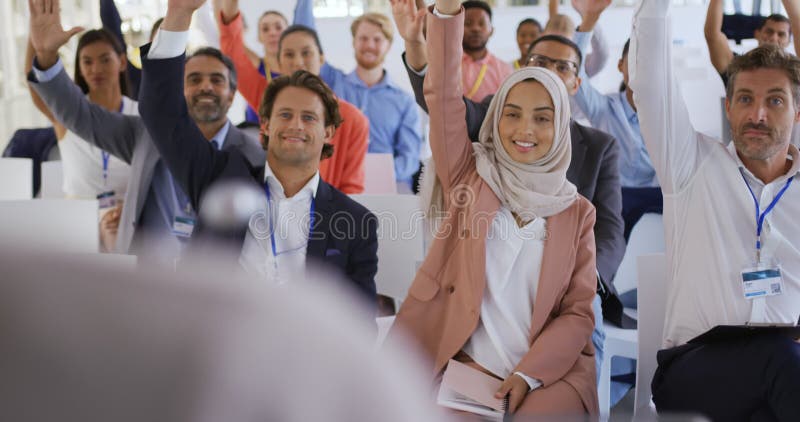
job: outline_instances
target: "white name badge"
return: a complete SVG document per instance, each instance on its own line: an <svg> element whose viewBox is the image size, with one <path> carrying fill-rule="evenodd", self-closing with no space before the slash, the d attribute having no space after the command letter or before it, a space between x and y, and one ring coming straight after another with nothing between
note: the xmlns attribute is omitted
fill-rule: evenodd
<svg viewBox="0 0 800 422"><path fill-rule="evenodd" d="M752 299L782 294L784 289L780 268L778 265L760 265L753 267L744 269L741 274L743 285L743 292L745 299Z"/></svg>
<svg viewBox="0 0 800 422"><path fill-rule="evenodd" d="M175 216L173 224L173 234L177 236L186 238L191 237L195 224L195 220L191 218L185 217Z"/></svg>
<svg viewBox="0 0 800 422"><path fill-rule="evenodd" d="M96 196L98 201L99 209L103 209L115 207L116 203L115 196L115 191L106 191Z"/></svg>

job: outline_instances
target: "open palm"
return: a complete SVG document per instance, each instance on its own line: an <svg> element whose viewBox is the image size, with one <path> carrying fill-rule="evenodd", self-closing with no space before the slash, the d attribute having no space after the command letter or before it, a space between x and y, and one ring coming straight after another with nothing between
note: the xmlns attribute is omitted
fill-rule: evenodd
<svg viewBox="0 0 800 422"><path fill-rule="evenodd" d="M65 31L61 25L60 12L60 4L59 0L28 0L30 11L30 39L35 51L40 52L55 52L62 46L67 43L70 38L84 29L80 27L75 27Z"/></svg>
<svg viewBox="0 0 800 422"><path fill-rule="evenodd" d="M611 5L611 0L572 0L572 5L575 10L582 16L591 15L598 15Z"/></svg>
<svg viewBox="0 0 800 422"><path fill-rule="evenodd" d="M425 17L425 10L418 11L414 0L391 0L392 12L398 31L403 39L408 42L420 42L424 43L425 39L423 33L423 25Z"/></svg>

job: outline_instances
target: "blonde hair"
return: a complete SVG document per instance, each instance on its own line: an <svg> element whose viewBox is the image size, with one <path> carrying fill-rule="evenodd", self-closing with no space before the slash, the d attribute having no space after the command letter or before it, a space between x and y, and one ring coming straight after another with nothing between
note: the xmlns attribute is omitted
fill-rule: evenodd
<svg viewBox="0 0 800 422"><path fill-rule="evenodd" d="M543 32L545 34L552 34L565 36L567 38L571 39L574 34L576 26L573 20L568 16L561 14L556 14L549 19Z"/></svg>
<svg viewBox="0 0 800 422"><path fill-rule="evenodd" d="M390 19L385 15L378 13L365 13L354 20L350 27L352 36L355 37L359 25L363 22L367 22L379 27L381 31L390 43L393 41L394 31L394 27Z"/></svg>

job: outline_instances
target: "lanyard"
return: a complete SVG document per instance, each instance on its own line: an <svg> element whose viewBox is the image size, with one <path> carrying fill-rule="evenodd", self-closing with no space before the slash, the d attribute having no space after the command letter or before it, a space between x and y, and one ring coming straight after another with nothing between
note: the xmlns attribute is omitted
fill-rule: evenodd
<svg viewBox="0 0 800 422"><path fill-rule="evenodd" d="M761 235L763 227L763 223L767 214L771 212L790 185L794 177L795 176L790 177L782 189L778 193L764 211L762 214L760 210L760 204L748 182L744 175L743 171L740 167L740 172L755 203L755 211L757 227L756 256L757 264L761 262Z"/></svg>
<svg viewBox="0 0 800 422"><path fill-rule="evenodd" d="M274 259L274 265L277 266L277 256L295 250L293 249L278 253L276 248L275 233L273 224L271 200L271 195L268 182L265 180L264 187L270 213L268 220L269 220L269 234L272 252ZM315 218L315 199L312 195L309 214L310 215L309 232L309 237L314 226Z"/></svg>
<svg viewBox="0 0 800 422"><path fill-rule="evenodd" d="M514 70L519 70L521 68L519 62L519 60L516 60L513 62Z"/></svg>
<svg viewBox="0 0 800 422"><path fill-rule="evenodd" d="M104 186L107 186L108 172L109 167L110 153L105 151L101 150L102 168L103 172L103 176ZM120 105L119 112L123 112L124 100Z"/></svg>
<svg viewBox="0 0 800 422"><path fill-rule="evenodd" d="M475 82L469 92L466 96L469 100L475 95L482 83L484 78L487 71L488 65L487 63L483 63Z"/></svg>

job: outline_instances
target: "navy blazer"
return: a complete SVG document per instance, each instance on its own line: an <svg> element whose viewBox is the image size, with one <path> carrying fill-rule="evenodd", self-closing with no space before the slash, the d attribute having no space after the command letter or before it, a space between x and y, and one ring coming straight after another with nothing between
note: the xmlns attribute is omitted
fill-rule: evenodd
<svg viewBox="0 0 800 422"><path fill-rule="evenodd" d="M150 43L141 48L143 68L139 99L139 112L163 160L176 180L188 195L195 209L200 210L204 193L213 183L223 180L239 180L254 184L263 189L265 164L258 166L252 164L237 150L216 150L206 139L189 115L183 92L185 54L171 59L147 59ZM377 272L377 219L366 208L320 179L315 200L315 222L309 234L307 256L338 268L372 304L376 303L375 276ZM241 231L236 240L240 248L243 244L246 231ZM202 220L198 222L198 235L202 237L205 224Z"/></svg>
<svg viewBox="0 0 800 422"><path fill-rule="evenodd" d="M572 146L572 155L566 178L576 185L578 192L595 205L597 218L594 229L596 248L596 265L600 280L599 292L603 300L603 314L610 321L621 326L631 327L633 322L623 317L622 306L613 283L613 278L624 256L626 245L624 238L624 224L622 216L622 198L618 164L620 149L615 139L607 133L571 121L570 127ZM464 97L468 133L471 140L476 143L479 138L479 132L493 95L489 95L480 102L474 102ZM424 98L423 89L424 76L420 76L408 66L403 52L403 58L418 105L427 112L427 105Z"/></svg>

